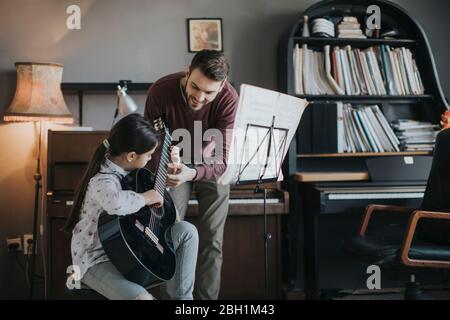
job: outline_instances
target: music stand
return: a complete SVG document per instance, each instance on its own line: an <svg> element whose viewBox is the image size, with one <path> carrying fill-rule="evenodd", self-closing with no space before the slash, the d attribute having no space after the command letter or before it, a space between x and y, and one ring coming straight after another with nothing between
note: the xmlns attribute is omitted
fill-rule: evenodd
<svg viewBox="0 0 450 320"><path fill-rule="evenodd" d="M266 208L267 194L267 189L259 187L261 183L277 182L280 175L282 162L278 163L277 160L277 156L281 150L283 155L286 146L287 136L287 129L277 128L274 127L275 121L275 116L273 116L272 123L270 127L263 126L255 124L248 124L247 126L243 148L243 155L250 140L248 135L250 130L254 128L264 129L268 131L257 145L256 149L250 157L248 161L239 165L239 172L236 185L255 184L255 193L263 193L263 201L264 241L264 281L265 297L268 298L268 285L269 281L268 276L268 243L271 238L271 234L268 232ZM258 154L261 149L264 154L265 152L264 162L257 180L246 180L242 181L241 178L245 171L249 166L251 162ZM266 176L266 172L272 155L273 157L276 175L274 176ZM276 129L286 133L281 140L281 145L278 147L274 137L274 130Z"/></svg>
<svg viewBox="0 0 450 320"><path fill-rule="evenodd" d="M240 90L240 98L237 110L227 161L227 167L224 173L218 180L217 184L234 184L238 185L251 184L256 184L255 193L263 193L264 245L264 278L265 296L268 297L268 245L271 235L268 231L266 210L267 200L267 190L259 184L283 180L281 169L284 158L286 156L288 147L294 137L302 115L308 103L304 100L274 91L245 84L242 84Z"/></svg>

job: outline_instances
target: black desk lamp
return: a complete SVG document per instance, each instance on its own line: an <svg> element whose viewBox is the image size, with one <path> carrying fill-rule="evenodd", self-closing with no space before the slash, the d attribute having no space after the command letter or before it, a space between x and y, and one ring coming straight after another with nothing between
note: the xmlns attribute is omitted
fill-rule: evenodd
<svg viewBox="0 0 450 320"><path fill-rule="evenodd" d="M128 80L121 80L120 82L119 80L119 84L117 87L117 96L118 94L117 103L117 107L114 115L113 122L113 126L117 118L118 114L125 115L138 111L138 107L134 101L127 93L127 84L132 82Z"/></svg>

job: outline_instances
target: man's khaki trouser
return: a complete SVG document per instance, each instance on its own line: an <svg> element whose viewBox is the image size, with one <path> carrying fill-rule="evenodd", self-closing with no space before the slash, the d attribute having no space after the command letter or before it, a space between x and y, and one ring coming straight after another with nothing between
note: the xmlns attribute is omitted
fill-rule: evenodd
<svg viewBox="0 0 450 320"><path fill-rule="evenodd" d="M213 181L197 181L193 182L186 182L177 187L170 190L172 198L182 220L184 219L188 205L188 201L192 190L194 190L198 201L199 216L195 223L197 227L199 236L199 245L194 292L194 299L209 300L214 300L218 299L220 287L222 260L222 248L224 227L228 210L228 206L230 190L230 185L219 185Z"/></svg>

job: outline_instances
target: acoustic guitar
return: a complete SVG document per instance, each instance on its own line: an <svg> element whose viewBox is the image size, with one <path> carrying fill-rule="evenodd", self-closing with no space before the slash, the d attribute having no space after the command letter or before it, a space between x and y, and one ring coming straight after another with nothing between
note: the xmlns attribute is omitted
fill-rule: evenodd
<svg viewBox="0 0 450 320"><path fill-rule="evenodd" d="M171 135L160 117L154 123L155 129L165 136L157 172L155 177L147 168L136 169L121 180L122 190L132 190L138 193L142 193L153 188L164 197L164 205L160 208L145 206L134 214L123 216L111 215L104 211L100 216L98 222L98 232L101 243L109 259L120 272L129 280L146 287L155 286L171 279L174 275L176 267L176 258L175 253L166 240L170 237L169 228L174 224L176 217L176 210L173 202L166 189L167 167L170 155Z"/></svg>

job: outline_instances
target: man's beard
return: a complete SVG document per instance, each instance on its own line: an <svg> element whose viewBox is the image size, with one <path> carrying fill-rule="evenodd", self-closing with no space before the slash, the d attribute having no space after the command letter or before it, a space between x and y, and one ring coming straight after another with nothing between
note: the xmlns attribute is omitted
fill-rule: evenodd
<svg viewBox="0 0 450 320"><path fill-rule="evenodd" d="M195 103L194 100L195 99L191 96L189 96L188 100L188 104L190 108L194 110L198 110L205 106L208 102L209 101L199 102Z"/></svg>
<svg viewBox="0 0 450 320"><path fill-rule="evenodd" d="M199 110L206 105L210 101L205 100L202 102L195 105L194 100L195 98L192 96L188 96L186 88L186 85L183 89L183 93L186 100L187 104L192 110L197 111ZM187 86L187 82L186 80L186 84Z"/></svg>
<svg viewBox="0 0 450 320"><path fill-rule="evenodd" d="M188 82L189 80L189 76L186 80L184 87L182 85L182 89L184 96L185 99L189 108L195 111L197 111L199 110L209 103L209 101L205 99L203 102L199 103L196 106L193 100L196 99L192 96L188 96L187 89Z"/></svg>

